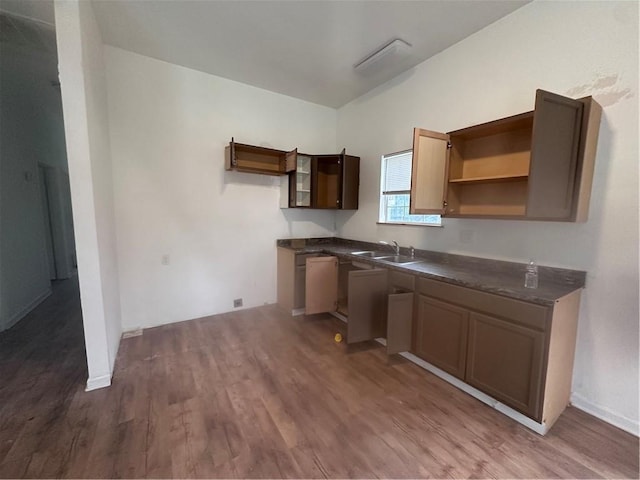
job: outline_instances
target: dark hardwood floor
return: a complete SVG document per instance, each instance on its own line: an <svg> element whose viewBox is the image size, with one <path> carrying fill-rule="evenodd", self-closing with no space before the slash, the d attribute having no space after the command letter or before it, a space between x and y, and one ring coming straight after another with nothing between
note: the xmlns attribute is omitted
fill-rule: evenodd
<svg viewBox="0 0 640 480"><path fill-rule="evenodd" d="M0 334L0 477L154 477L288 477L569 478L638 478L638 438L570 407L545 438L534 433L398 356L387 358L382 347L372 342L353 347L333 342L334 333L344 330L344 324L328 316L290 317L273 305L145 330L143 335L122 340L111 388L85 393L86 363L76 280L57 283L54 295L14 328Z"/></svg>

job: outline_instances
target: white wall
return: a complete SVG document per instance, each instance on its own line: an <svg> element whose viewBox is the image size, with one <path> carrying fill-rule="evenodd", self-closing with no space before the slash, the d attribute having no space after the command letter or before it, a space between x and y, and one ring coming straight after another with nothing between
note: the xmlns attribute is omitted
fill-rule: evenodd
<svg viewBox="0 0 640 480"><path fill-rule="evenodd" d="M18 32L5 32L5 37L0 44L0 106L0 332L17 322L50 293L49 274L47 264L43 215L38 177L38 163L61 169L66 169L66 161L60 92L49 83L57 79L57 64L55 51L35 47L26 42L17 43ZM53 29L42 26L53 34Z"/></svg>
<svg viewBox="0 0 640 480"><path fill-rule="evenodd" d="M572 401L577 405L638 434L638 4L634 2L533 2L377 89L343 107L338 111L338 143L362 156L360 209L354 214L340 212L337 217L338 235L373 241L382 239L434 250L521 261L535 258L542 264L587 270L588 276L581 307ZM384 226L377 225L380 158L383 154L410 148L413 126L444 132L531 110L537 87L576 98L592 94L604 107L599 140L589 222L582 224L485 220L443 219L444 228Z"/></svg>
<svg viewBox="0 0 640 480"><path fill-rule="evenodd" d="M113 201L107 96L103 59L103 45L90 2L63 0L55 3L59 62L74 219L80 288L89 374L87 389L109 385L121 334L120 306Z"/></svg>
<svg viewBox="0 0 640 480"><path fill-rule="evenodd" d="M232 310L234 298L243 298L245 308L276 302L276 266L275 243L277 238L333 235L336 216L332 212L281 210L279 206L279 177L224 171L224 149L233 136L237 142L288 150L298 147L300 152L329 153L336 151L336 110L327 108L128 52L114 47L105 46L114 183L123 329L128 330L190 319ZM166 254L169 265L161 264Z"/></svg>

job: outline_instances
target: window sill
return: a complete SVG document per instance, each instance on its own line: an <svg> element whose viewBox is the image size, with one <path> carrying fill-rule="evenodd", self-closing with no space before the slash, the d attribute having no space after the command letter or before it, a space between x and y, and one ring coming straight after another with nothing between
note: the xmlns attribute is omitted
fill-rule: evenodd
<svg viewBox="0 0 640 480"><path fill-rule="evenodd" d="M390 222L385 222L377 221L379 222L375 222L379 225L388 225L409 226L434 227L438 228L442 228L443 226L442 224L422 223L412 223Z"/></svg>

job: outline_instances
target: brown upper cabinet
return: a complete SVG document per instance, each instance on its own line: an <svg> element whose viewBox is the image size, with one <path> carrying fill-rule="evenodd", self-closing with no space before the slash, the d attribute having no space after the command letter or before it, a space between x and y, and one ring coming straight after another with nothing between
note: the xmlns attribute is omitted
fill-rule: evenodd
<svg viewBox="0 0 640 480"><path fill-rule="evenodd" d="M291 208L334 209L357 209L359 192L359 157L347 155L344 150L339 154L317 155L311 155L296 153L296 170L288 174L288 188L281 193L287 196L287 201L281 206Z"/></svg>
<svg viewBox="0 0 640 480"><path fill-rule="evenodd" d="M273 175L280 175L296 170L296 165L295 160L297 153L297 149L289 152L269 148L236 143L232 137L231 143L225 148L225 170L235 170L243 172Z"/></svg>
<svg viewBox="0 0 640 480"><path fill-rule="evenodd" d="M439 214L450 217L499 218L582 222L587 220L597 142L602 108L591 96L576 100L537 89L535 107L533 111L444 134L416 128L414 131L410 213L415 214Z"/></svg>
<svg viewBox="0 0 640 480"><path fill-rule="evenodd" d="M225 170L272 175L288 175L282 182L281 201L281 208L346 209L358 210L359 184L359 170L360 158L346 154L344 149L340 154L320 155L299 154L297 150L287 151L236 143L232 137L230 144L225 147Z"/></svg>
<svg viewBox="0 0 640 480"><path fill-rule="evenodd" d="M359 183L359 157L347 155L344 150L338 155L316 155L311 157L311 208L324 209L358 209Z"/></svg>

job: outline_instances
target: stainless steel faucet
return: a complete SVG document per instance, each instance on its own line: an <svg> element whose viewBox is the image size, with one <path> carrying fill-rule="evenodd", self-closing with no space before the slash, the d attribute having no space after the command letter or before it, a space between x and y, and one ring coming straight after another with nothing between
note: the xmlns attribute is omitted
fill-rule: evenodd
<svg viewBox="0 0 640 480"><path fill-rule="evenodd" d="M400 247L398 243L395 240L390 243L383 241L379 241L379 243L386 245L395 250L394 251L395 255L399 255L400 253Z"/></svg>

